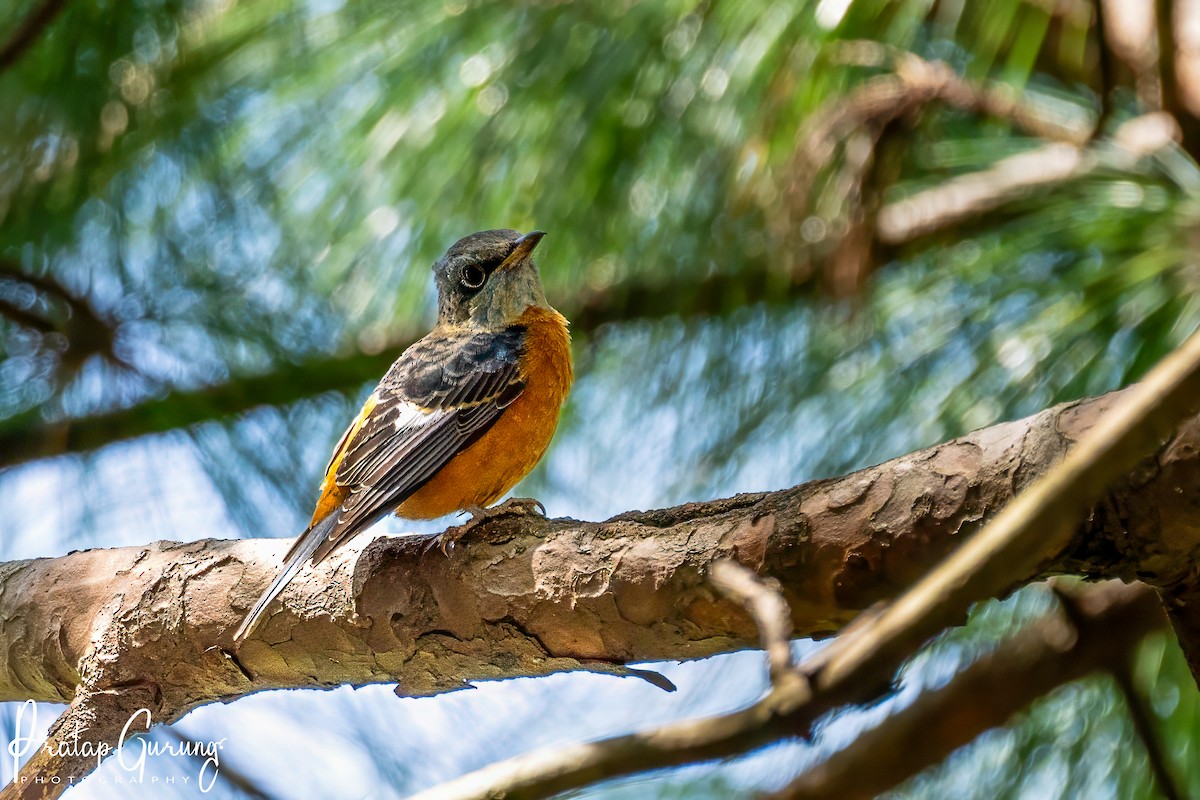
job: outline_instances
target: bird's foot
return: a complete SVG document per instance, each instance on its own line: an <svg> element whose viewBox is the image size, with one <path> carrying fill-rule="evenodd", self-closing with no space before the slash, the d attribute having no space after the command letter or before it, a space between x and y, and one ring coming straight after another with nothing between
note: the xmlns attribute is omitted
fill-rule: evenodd
<svg viewBox="0 0 1200 800"><path fill-rule="evenodd" d="M535 515L544 517L546 513L544 505L540 501L530 498L511 498L499 505L488 508L476 505L467 507L463 512L471 514L471 519L460 525L449 528L436 538L436 542L444 554L459 540L482 523L502 517Z"/></svg>

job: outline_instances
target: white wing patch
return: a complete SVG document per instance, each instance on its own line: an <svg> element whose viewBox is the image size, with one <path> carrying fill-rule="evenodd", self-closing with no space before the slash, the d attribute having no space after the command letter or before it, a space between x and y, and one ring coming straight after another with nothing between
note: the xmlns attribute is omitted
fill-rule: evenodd
<svg viewBox="0 0 1200 800"><path fill-rule="evenodd" d="M395 413L394 427L397 432L410 428L419 428L430 424L446 414L443 409L424 409L412 402L403 402L395 405L388 413Z"/></svg>

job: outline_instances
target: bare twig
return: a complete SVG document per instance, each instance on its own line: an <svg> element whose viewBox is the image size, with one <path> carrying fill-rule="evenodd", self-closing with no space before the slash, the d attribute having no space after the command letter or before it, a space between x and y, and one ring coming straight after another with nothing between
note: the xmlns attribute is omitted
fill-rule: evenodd
<svg viewBox="0 0 1200 800"><path fill-rule="evenodd" d="M841 43L832 52L833 59L873 66L891 65L893 72L866 80L847 95L825 105L798 134L798 145L787 172L785 212L774 224L775 234L782 241L792 240L810 214L844 223L836 241L826 243L831 285L856 287L867 272L875 229L875 202L863 202L865 182L876 159L876 149L885 131L902 125L904 118L935 103L1002 120L1036 137L1078 148L1087 142L1095 130L1082 108L1075 114L1055 114L1022 96L1016 89L1001 83L981 83L962 78L946 62L926 60L914 54L872 42L854 41ZM783 251L792 262L786 271L795 274L807 270L813 248L805 241ZM843 157L814 205L812 195L839 152ZM876 187L872 195L880 195L882 187Z"/></svg>
<svg viewBox="0 0 1200 800"><path fill-rule="evenodd" d="M1155 727L1153 716L1146 701L1133 683L1130 664L1132 653L1127 653L1124 662L1112 666L1111 673L1123 697L1137 736L1145 748L1150 768L1160 792L1166 800L1183 800L1186 796L1177 783L1167 762L1167 757Z"/></svg>
<svg viewBox="0 0 1200 800"><path fill-rule="evenodd" d="M51 276L27 273L12 261L0 261L0 278L18 285L22 284L44 296L49 302L46 313L41 314L26 310L0 297L0 313L20 323L44 332L58 331L69 344L60 364L62 383L69 379L90 356L99 355L114 363L136 371L115 352L115 324L98 311L87 298L72 291Z"/></svg>
<svg viewBox="0 0 1200 800"><path fill-rule="evenodd" d="M1074 615L1051 614L1032 624L962 670L945 686L922 693L909 705L893 713L875 727L858 734L851 743L805 771L774 796L773 800L799 800L872 798L939 763L989 729L1006 724L1015 714L1060 686L1112 666L1114 659L1126 659L1145 635L1166 625L1156 594L1149 587L1111 582L1071 593Z"/></svg>
<svg viewBox="0 0 1200 800"><path fill-rule="evenodd" d="M563 749L536 752L493 765L418 795L421 800L462 800L491 797L542 798L611 778L674 765L731 756L785 736L806 734L819 716L845 703L860 702L884 692L897 669L923 642L947 625L961 623L972 602L1001 593L1022 577L1031 575L1068 545L1080 517L1110 483L1162 443L1163 439L1200 404L1200 336L1198 332L1158 365L1114 407L1062 463L1015 498L992 522L869 622L842 636L797 669L808 681L780 681L761 701L746 709L710 719L671 724L651 731Z"/></svg>
<svg viewBox="0 0 1200 800"><path fill-rule="evenodd" d="M1069 144L1055 143L1000 160L988 169L952 178L935 187L894 202L881 209L877 221L877 234L881 242L890 245L898 245L967 220L976 218L1038 188L1080 178L1105 162L1096 151ZM1114 155L1128 159L1137 159L1168 146L1180 136L1179 128L1173 118L1159 111L1127 121L1116 131L1113 140L1121 151L1105 155L1111 160Z"/></svg>
<svg viewBox="0 0 1200 800"><path fill-rule="evenodd" d="M807 700L806 682L786 680L763 699L749 708L718 717L670 724L648 732L627 735L598 742L544 750L495 764L415 795L409 800L441 800L503 797L507 800L524 800L547 797L618 776L725 757L745 749L763 745L786 734L786 719L790 711Z"/></svg>
<svg viewBox="0 0 1200 800"><path fill-rule="evenodd" d="M1163 602L1192 674L1200 689L1200 588L1193 581L1187 580L1161 591Z"/></svg>
<svg viewBox="0 0 1200 800"><path fill-rule="evenodd" d="M271 796L251 777L240 770L222 761L219 768L219 774L222 782L236 789L243 795L254 800L271 800ZM166 725L162 727L164 734L188 746L185 751L190 754L201 753L202 749L196 741L185 735L174 726ZM189 755L194 759L203 763L204 755Z"/></svg>
<svg viewBox="0 0 1200 800"><path fill-rule="evenodd" d="M754 620L760 633L762 646L768 657L770 675L773 682L778 682L792 667L790 641L793 628L789 609L780 592L781 588L777 580L771 579L762 580L749 569L733 561L723 560L713 564L708 578L722 593L745 608Z"/></svg>
<svg viewBox="0 0 1200 800"><path fill-rule="evenodd" d="M1112 50L1108 28L1109 24L1109 11L1104 0L1096 0L1093 25L1099 71L1099 85L1097 90L1099 105L1096 121L1090 138L1094 142L1102 134L1110 119L1115 106L1112 95L1117 87L1116 67Z"/></svg>
<svg viewBox="0 0 1200 800"><path fill-rule="evenodd" d="M1176 77L1176 49L1174 23L1174 0L1154 0L1154 15L1157 37L1157 62L1161 97L1161 109L1179 118L1180 102Z"/></svg>
<svg viewBox="0 0 1200 800"><path fill-rule="evenodd" d="M42 32L59 14L66 6L68 0L44 0L41 4L34 8L0 46L0 72L10 68L37 39Z"/></svg>

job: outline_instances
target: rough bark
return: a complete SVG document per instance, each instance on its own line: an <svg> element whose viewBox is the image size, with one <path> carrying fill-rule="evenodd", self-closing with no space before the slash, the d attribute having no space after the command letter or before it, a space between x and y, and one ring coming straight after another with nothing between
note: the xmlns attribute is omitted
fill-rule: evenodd
<svg viewBox="0 0 1200 800"><path fill-rule="evenodd" d="M758 633L748 614L705 584L704 572L716 559L731 558L779 580L799 636L833 633L867 606L910 585L1027 484L1053 467L1122 393L1052 408L1025 420L994 426L844 477L808 483L789 489L647 512L631 512L600 523L519 518L498 519L445 556L421 540L381 537L363 540L296 581L256 636L232 654L229 637L241 614L270 578L287 543L281 540L172 542L0 564L0 700L72 701L84 680L91 692L138 690L156 721L170 721L198 705L268 688L397 682L400 694L425 695L462 687L468 681L594 668L620 674L625 661L694 658L753 645ZM1077 532L1076 547L1046 568L1105 577L1140 578L1166 589L1189 577L1200 546L1200 419L1193 419L1146 461L1114 486Z"/></svg>
<svg viewBox="0 0 1200 800"><path fill-rule="evenodd" d="M1003 593L1013 583L1041 571L1067 548L1087 510L1103 498L1107 488L1141 463L1156 456L1163 442L1200 411L1200 335L1195 335L1158 364L1093 424L1060 462L1016 496L978 532L897 597L862 614L830 645L794 667L775 670L770 691L753 705L725 715L674 723L600 741L533 752L496 763L420 794L421 800L488 800L500 796L533 800L588 786L600 780L740 754L787 736L807 736L820 716L845 705L870 703L888 692L896 672L921 645L939 631L964 619L973 603ZM720 579L718 562L709 573Z"/></svg>

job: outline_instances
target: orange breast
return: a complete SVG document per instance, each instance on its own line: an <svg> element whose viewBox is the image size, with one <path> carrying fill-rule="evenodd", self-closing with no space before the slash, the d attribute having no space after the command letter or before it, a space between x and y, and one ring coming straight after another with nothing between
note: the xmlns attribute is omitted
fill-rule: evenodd
<svg viewBox="0 0 1200 800"><path fill-rule="evenodd" d="M561 408L573 379L569 335L565 318L553 309L529 307L517 322L527 328L521 369L527 387L484 435L452 459L430 480L395 510L399 516L411 519L430 519L461 510L473 505L485 506L494 502L526 476L543 456L555 432Z"/></svg>

